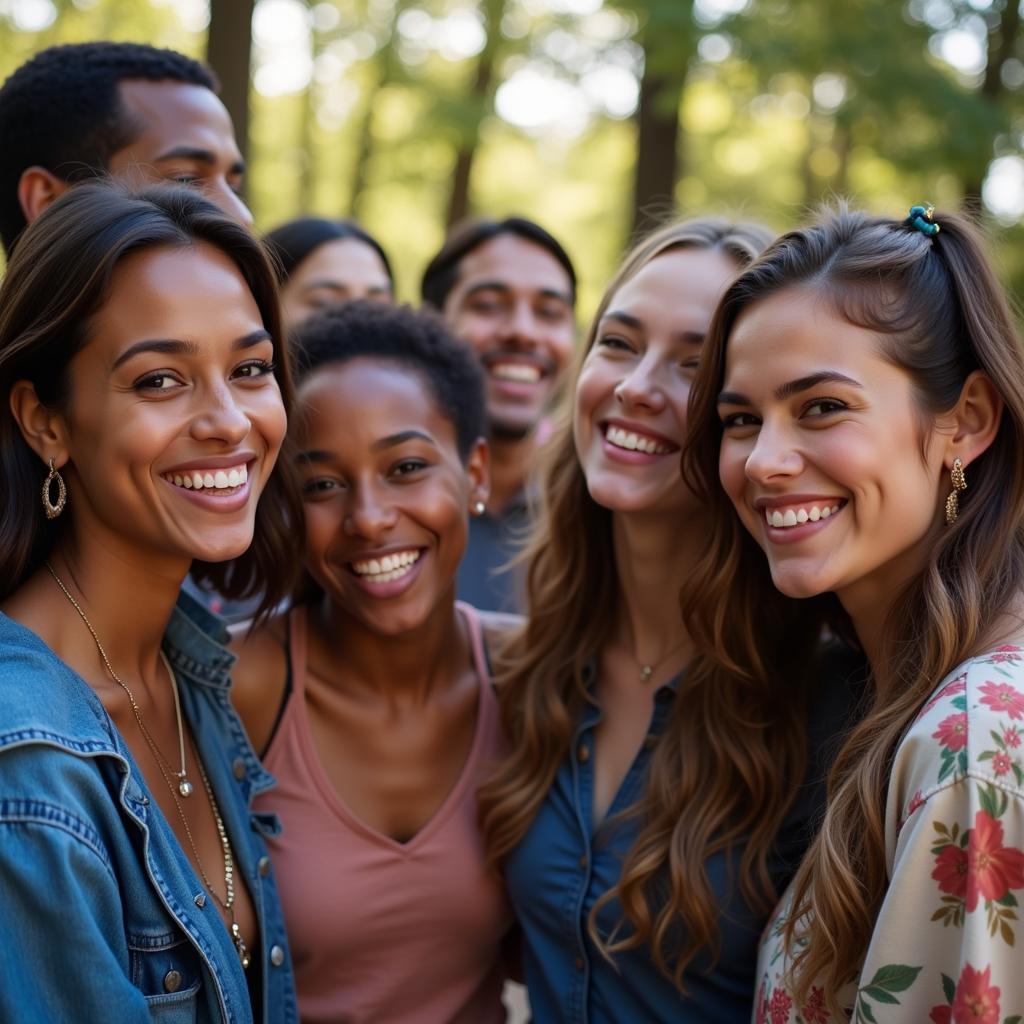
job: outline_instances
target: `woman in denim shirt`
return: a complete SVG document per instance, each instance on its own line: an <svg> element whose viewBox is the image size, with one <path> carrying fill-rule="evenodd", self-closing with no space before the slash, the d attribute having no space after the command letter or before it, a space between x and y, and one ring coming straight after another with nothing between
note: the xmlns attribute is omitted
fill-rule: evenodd
<svg viewBox="0 0 1024 1024"><path fill-rule="evenodd" d="M90 184L71 190L27 229L11 261L0 299L0 681L0 1020L54 1022L284 1022L296 1019L292 975L278 899L263 838L277 823L250 810L252 796L270 786L228 701L228 655L220 623L178 590L192 565L229 596L244 597L265 580L289 582L281 561L289 488L272 472L284 435L291 386L279 332L273 274L257 241L192 191L167 188L134 195L110 185ZM227 578L215 564L242 556Z"/></svg>

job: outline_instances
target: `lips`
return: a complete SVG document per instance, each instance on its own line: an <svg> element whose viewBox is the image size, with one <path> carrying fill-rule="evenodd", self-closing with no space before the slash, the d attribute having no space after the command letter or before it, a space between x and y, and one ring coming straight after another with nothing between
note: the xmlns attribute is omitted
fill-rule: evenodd
<svg viewBox="0 0 1024 1024"><path fill-rule="evenodd" d="M803 525L809 522L814 523L828 519L837 514L847 503L846 499L832 498L822 498L796 501L790 504L782 504L764 505L761 509L767 525L775 529L788 529Z"/></svg>
<svg viewBox="0 0 1024 1024"><path fill-rule="evenodd" d="M421 549L411 548L393 552L377 557L349 562L349 567L352 572L363 580L370 583L388 583L400 579L408 574L419 559L422 553Z"/></svg>
<svg viewBox="0 0 1024 1024"><path fill-rule="evenodd" d="M222 469L202 468L186 468L162 474L163 478L175 486L190 490L232 490L245 484L248 479L248 470L246 462Z"/></svg>
<svg viewBox="0 0 1024 1024"><path fill-rule="evenodd" d="M604 428L604 435L607 442L615 447L629 451L637 451L649 454L667 454L678 449L678 446L658 437L632 429L628 429L614 424L606 424Z"/></svg>

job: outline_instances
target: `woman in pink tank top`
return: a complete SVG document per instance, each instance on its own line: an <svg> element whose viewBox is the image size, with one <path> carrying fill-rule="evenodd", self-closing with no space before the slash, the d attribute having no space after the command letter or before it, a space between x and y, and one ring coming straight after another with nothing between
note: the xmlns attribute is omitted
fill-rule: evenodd
<svg viewBox="0 0 1024 1024"><path fill-rule="evenodd" d="M378 1024L487 1024L504 1020L502 942L513 921L501 882L487 867L476 820L476 789L501 751L501 736L479 615L454 599L456 570L465 548L468 514L483 507L488 485L481 374L473 357L433 319L407 310L356 302L306 321L296 339L300 368L297 414L291 426L304 497L305 580L292 606L239 641L233 696L255 746L279 785L259 799L259 810L277 813L284 829L270 844L292 948L301 1017L305 1024L372 1021Z"/></svg>

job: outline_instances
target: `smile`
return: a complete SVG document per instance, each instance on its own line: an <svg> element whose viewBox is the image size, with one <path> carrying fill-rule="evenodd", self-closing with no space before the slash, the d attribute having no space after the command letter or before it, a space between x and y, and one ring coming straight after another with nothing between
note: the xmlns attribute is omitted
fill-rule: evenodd
<svg viewBox="0 0 1024 1024"><path fill-rule="evenodd" d="M525 383L530 384L538 382L542 376L542 372L540 368L534 365L515 362L497 362L490 365L489 370L490 375L498 379L518 383Z"/></svg>
<svg viewBox="0 0 1024 1024"><path fill-rule="evenodd" d="M846 502L841 501L834 504L821 503L783 508L765 508L764 512L767 525L772 527L785 529L829 518L839 512Z"/></svg>
<svg viewBox="0 0 1024 1024"><path fill-rule="evenodd" d="M417 549L403 550L383 557L349 563L351 570L362 579L371 583L387 583L400 579L408 574L421 555L421 550Z"/></svg>
<svg viewBox="0 0 1024 1024"><path fill-rule="evenodd" d="M245 484L248 479L247 465L243 463L238 466L214 471L206 470L186 470L180 473L164 474L163 478L175 486L191 490L231 490Z"/></svg>
<svg viewBox="0 0 1024 1024"><path fill-rule="evenodd" d="M674 450L674 446L667 444L652 437L612 425L608 425L605 430L605 437L609 444L615 447L631 451L637 451L649 454L667 454Z"/></svg>

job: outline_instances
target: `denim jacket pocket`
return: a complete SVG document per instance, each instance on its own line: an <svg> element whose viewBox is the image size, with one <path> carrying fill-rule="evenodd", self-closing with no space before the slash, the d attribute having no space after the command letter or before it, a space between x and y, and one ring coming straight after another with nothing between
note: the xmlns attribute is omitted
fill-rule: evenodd
<svg viewBox="0 0 1024 1024"><path fill-rule="evenodd" d="M185 1024L194 1020L202 981L202 970L199 956L195 949L181 933L170 933L163 935L128 935L128 942L132 983L144 994L154 1019L169 1024Z"/></svg>

